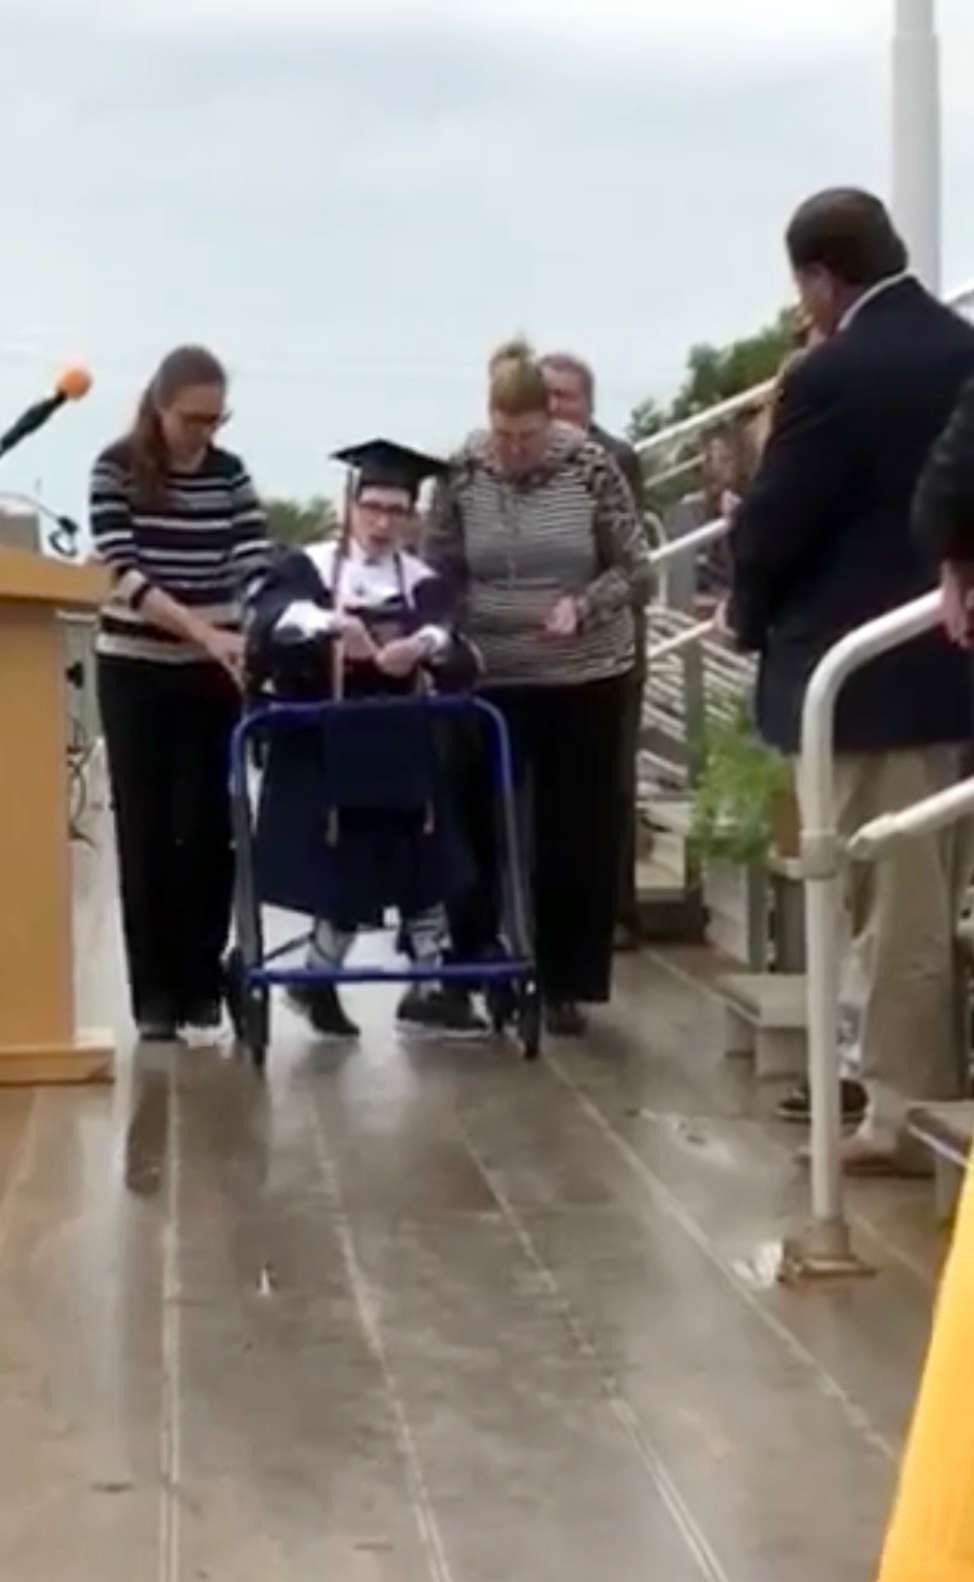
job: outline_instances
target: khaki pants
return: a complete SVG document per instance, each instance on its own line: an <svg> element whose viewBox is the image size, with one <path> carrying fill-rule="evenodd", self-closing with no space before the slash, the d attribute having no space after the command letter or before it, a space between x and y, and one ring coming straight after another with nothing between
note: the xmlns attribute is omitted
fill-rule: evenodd
<svg viewBox="0 0 974 1582"><path fill-rule="evenodd" d="M912 1101L954 1099L964 1091L966 1068L955 936L963 896L974 866L974 821L963 821L939 833L898 843L876 864L855 864L849 871L846 892L846 949L843 976L843 1009L857 1024L858 1074L870 1092L872 1128L896 1135ZM967 751L950 745L880 753L839 755L836 762L837 824L845 837L880 814L899 811L956 783L964 771Z"/></svg>

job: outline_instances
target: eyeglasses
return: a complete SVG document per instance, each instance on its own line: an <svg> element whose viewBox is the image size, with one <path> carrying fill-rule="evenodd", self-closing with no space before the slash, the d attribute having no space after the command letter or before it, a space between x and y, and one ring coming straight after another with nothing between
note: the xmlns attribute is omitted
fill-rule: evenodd
<svg viewBox="0 0 974 1582"><path fill-rule="evenodd" d="M224 427L230 421L232 414L229 410L217 414L211 413L200 413L176 410L173 414L184 428L205 432L214 432Z"/></svg>
<svg viewBox="0 0 974 1582"><path fill-rule="evenodd" d="M359 510L375 520L385 519L394 522L406 522L412 517L414 513L411 507L403 505L390 505L383 503L360 499L357 503Z"/></svg>

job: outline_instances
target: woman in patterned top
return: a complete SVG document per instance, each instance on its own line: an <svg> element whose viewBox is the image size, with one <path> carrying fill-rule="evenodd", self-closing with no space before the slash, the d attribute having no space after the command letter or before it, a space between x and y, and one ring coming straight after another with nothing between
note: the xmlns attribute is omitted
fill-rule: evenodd
<svg viewBox="0 0 974 1582"><path fill-rule="evenodd" d="M228 744L238 714L243 645L240 626L242 588L268 561L265 518L241 460L213 445L214 436L225 420L226 376L219 362L202 347L178 348L165 359L144 395L131 433L99 456L91 480L91 523L95 551L113 573L113 592L102 614L97 645L100 704L108 756L118 843L124 928L133 1014L143 1039L174 1038L179 1028L211 1039L221 1027L221 960L229 928L233 872L228 795Z"/></svg>
<svg viewBox="0 0 974 1582"><path fill-rule="evenodd" d="M427 562L456 583L464 629L484 659L485 695L501 709L511 731L520 783L530 792L533 901L539 971L550 1032L578 1035L586 1028L578 1004L609 998L619 844L618 773L626 682L635 664L633 602L649 593L651 577L648 550L629 489L605 449L579 430L552 420L544 372L528 347L519 341L498 351L490 365L489 432L475 434L459 453L433 507L424 545ZM496 934L496 884L490 883L452 923L460 955L486 950ZM489 807L477 806L474 786L470 810L471 831L480 837L482 866L490 862L482 840L493 824Z"/></svg>

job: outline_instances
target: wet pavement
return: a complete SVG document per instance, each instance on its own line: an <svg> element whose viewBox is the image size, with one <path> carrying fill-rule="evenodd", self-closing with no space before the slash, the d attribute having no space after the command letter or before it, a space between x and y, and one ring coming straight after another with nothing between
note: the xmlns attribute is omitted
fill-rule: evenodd
<svg viewBox="0 0 974 1582"><path fill-rule="evenodd" d="M551 1044L537 1068L523 1065L512 1046L410 1045L391 1029L394 992L364 989L348 997L367 1034L354 1054L324 1050L280 1007L266 1082L225 1054L164 1048L128 1052L110 872L97 853L79 853L81 994L88 1015L117 1024L124 1052L114 1090L0 1092L0 1343L5 1428L0 1451L0 1577L26 1582L312 1582L590 1582L603 1574L627 1582L870 1582L925 1338L939 1250L928 1187L864 1185L853 1198L859 1248L880 1269L874 1280L794 1291L773 1281L773 1244L803 1213L807 1184L791 1155L798 1138L760 1119L772 1100L719 1055L720 1013L669 964L648 956L621 962L619 999L581 1046Z"/></svg>

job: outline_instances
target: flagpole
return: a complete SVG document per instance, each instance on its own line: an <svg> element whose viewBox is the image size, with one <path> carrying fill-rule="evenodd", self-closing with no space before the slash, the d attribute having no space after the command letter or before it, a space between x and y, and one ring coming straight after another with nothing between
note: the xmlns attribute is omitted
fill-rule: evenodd
<svg viewBox="0 0 974 1582"><path fill-rule="evenodd" d="M940 55L935 0L895 0L895 23L893 52L893 212L909 245L914 269L927 286L939 294L942 287L942 164Z"/></svg>

